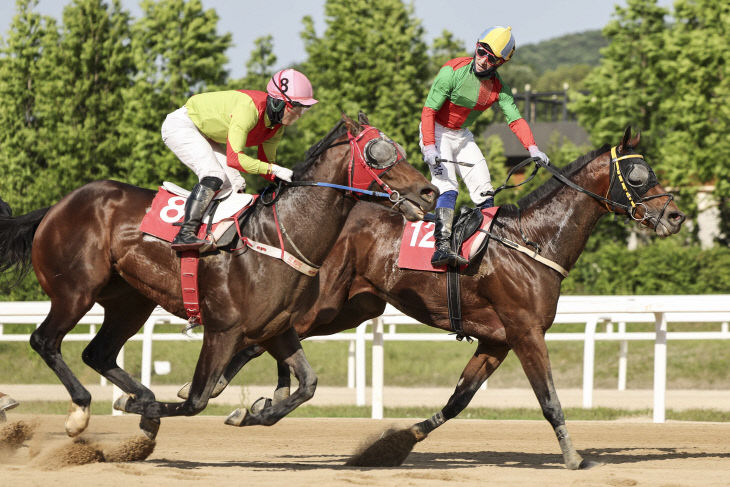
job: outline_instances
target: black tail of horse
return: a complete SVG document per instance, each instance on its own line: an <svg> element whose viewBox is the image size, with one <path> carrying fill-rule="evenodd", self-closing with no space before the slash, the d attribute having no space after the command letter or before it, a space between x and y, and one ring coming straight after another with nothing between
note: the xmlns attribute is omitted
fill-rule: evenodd
<svg viewBox="0 0 730 487"><path fill-rule="evenodd" d="M0 275L14 268L15 283L19 283L31 269L31 254L32 244L35 232L44 216L49 211L50 207L39 209L18 217L11 217L10 207L4 201L0 207Z"/></svg>

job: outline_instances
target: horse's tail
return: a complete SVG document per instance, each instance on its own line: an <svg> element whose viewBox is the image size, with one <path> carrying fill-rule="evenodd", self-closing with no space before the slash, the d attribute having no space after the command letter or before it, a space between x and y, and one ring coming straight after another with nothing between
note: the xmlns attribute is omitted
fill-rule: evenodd
<svg viewBox="0 0 730 487"><path fill-rule="evenodd" d="M35 232L44 217L51 207L46 207L18 217L0 216L0 275L11 269L14 269L16 283L20 282L30 270L31 264L31 254L32 244Z"/></svg>

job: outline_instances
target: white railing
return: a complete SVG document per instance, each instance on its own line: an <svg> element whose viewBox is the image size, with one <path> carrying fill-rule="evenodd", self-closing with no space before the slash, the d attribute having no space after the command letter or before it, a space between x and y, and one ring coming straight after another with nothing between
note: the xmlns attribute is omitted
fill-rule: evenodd
<svg viewBox="0 0 730 487"><path fill-rule="evenodd" d="M596 341L621 341L621 349L618 367L618 390L625 389L628 340L654 340L654 384L653 421L659 423L665 420L666 367L667 361L666 340L730 340L730 295L681 295L677 296L564 296L559 299L554 328L545 336L548 341L584 341L583 378L583 407L592 408L593 383ZM356 405L366 405L365 385L366 379L365 354L365 341L372 341L372 418L383 418L384 356L384 341L452 341L454 336L441 331L430 333L405 333L396 331L397 326L419 323L388 305L383 316L370 321L372 332L366 333L367 323L363 323L352 333L343 333L322 337L312 337L307 341L349 341L348 366L348 387L356 387ZM154 327L162 323L184 325L185 321L157 308L144 325L143 331L130 339L143 342L142 353L141 382L150 387L152 364L152 345L153 341L195 340L203 338L201 333L154 333ZM2 323L29 323L37 325L44 319L50 308L49 302L0 302L0 341L28 341L29 334L5 334ZM93 338L96 326L103 322L103 308L97 305L78 323L90 325L89 333L67 335L65 340L88 341ZM668 332L667 324L680 323L719 323L719 331ZM631 332L626 330L626 323L655 323L655 332ZM560 324L581 323L586 325L582 333L560 332ZM598 323L606 325L606 332L598 332ZM113 394L114 400L122 392L115 387ZM123 350L119 360L123 367ZM390 330L384 333L385 324ZM612 329L616 323L618 330Z"/></svg>

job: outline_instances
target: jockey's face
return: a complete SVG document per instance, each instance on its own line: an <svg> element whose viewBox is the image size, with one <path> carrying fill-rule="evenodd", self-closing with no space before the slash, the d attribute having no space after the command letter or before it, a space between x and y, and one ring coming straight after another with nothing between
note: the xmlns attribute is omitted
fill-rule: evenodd
<svg viewBox="0 0 730 487"><path fill-rule="evenodd" d="M284 114L282 118L282 124L287 126L295 123L310 107L299 105L294 106L286 106Z"/></svg>
<svg viewBox="0 0 730 487"><path fill-rule="evenodd" d="M503 59L497 57L481 44L477 42L476 46L475 57L475 68L477 72L485 71L493 67L498 67L505 63Z"/></svg>

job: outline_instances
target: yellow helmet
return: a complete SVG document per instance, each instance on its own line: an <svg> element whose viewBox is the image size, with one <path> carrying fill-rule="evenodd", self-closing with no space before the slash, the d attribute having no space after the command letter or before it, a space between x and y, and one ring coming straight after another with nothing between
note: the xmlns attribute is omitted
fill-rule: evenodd
<svg viewBox="0 0 730 487"><path fill-rule="evenodd" d="M510 59L515 49L515 41L511 31L511 27L494 26L496 27L491 27L482 32L477 40L478 43L486 44L495 56L502 59L506 62Z"/></svg>

